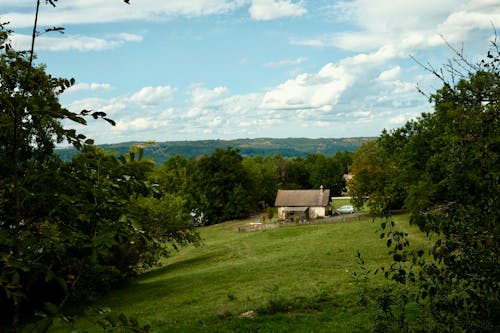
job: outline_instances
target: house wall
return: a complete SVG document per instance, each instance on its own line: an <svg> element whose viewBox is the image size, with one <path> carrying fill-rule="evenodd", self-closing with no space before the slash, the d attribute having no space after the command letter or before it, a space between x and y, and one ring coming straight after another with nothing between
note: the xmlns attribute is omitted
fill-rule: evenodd
<svg viewBox="0 0 500 333"><path fill-rule="evenodd" d="M278 207L278 218L279 220L283 220L285 219L285 215L284 210L285 207Z"/></svg>
<svg viewBox="0 0 500 333"><path fill-rule="evenodd" d="M286 211L285 209L290 207L278 207L278 219L283 220L288 219L292 219L297 218L301 220L305 220L309 219L309 209L305 212L299 212L301 211L294 212Z"/></svg>
<svg viewBox="0 0 500 333"><path fill-rule="evenodd" d="M319 217L325 217L326 215L326 207L309 207L309 218L311 219L315 219ZM284 208L286 207L278 207L278 219L283 221L286 217L285 216Z"/></svg>
<svg viewBox="0 0 500 333"><path fill-rule="evenodd" d="M326 208L324 207L310 207L309 210L309 216L311 219L315 219L319 217L325 217L326 215Z"/></svg>

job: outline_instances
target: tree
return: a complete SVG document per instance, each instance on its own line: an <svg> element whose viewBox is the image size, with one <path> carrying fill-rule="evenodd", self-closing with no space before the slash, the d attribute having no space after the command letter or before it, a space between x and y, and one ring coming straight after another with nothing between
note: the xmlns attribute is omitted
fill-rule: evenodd
<svg viewBox="0 0 500 333"><path fill-rule="evenodd" d="M310 188L309 180L310 176L309 171L306 166L303 159L299 157L288 159L284 159L284 161L281 172L282 172L282 184L280 187L284 189L305 189Z"/></svg>
<svg viewBox="0 0 500 333"><path fill-rule="evenodd" d="M2 190L0 194L0 265L2 269L0 275L0 302L7 316L1 318L12 319L13 324L42 305L44 301L61 301L67 290L67 285L63 275L55 274L50 261L56 251L65 251L57 232L51 232L58 219L53 215L59 201L57 195L64 192L63 185L65 181L59 171L63 170L63 164L53 153L55 143L66 140L78 147L93 142L72 129L65 129L60 122L66 119L85 124L84 115L89 115L89 110L78 114L68 111L59 104L58 95L73 84L73 80L52 77L45 73L44 66L32 66L33 52L20 52L13 50L7 42L10 31L1 25L0 76L0 163L0 186ZM97 118L106 115L102 113L92 113ZM46 289L40 288L45 284Z"/></svg>
<svg viewBox="0 0 500 333"><path fill-rule="evenodd" d="M394 261L387 275L396 281L405 284L415 284L419 289L416 300L429 308L434 320L424 329L439 332L491 332L500 330L500 241L500 203L498 199L500 195L500 52L494 42L486 58L476 65L466 60L460 52L456 52L456 60L442 70L429 69L442 81L443 87L429 97L434 104L435 113L424 114L417 120L408 122L405 126L390 133L385 133L375 142L357 152L354 159L356 173L354 186L367 191L356 192L357 196L383 193L378 197L383 207L386 195L398 196L402 193L397 189L406 188L403 193L404 205L411 213L410 220L431 236L434 243L429 260L422 250L409 251L405 248L409 244L406 235L389 229L393 224L383 224ZM362 175L361 161L371 153L371 158L364 159L368 164L377 166L368 170L373 176L381 175L379 182ZM415 265L420 268L414 272L408 264ZM390 158L380 160L381 155Z"/></svg>
<svg viewBox="0 0 500 333"><path fill-rule="evenodd" d="M359 208L362 208L366 201L372 213L381 214L387 213L391 209L399 208L403 205L404 191L397 181L399 173L396 161L396 151L389 147L389 137L385 131L377 140L371 141L363 144L353 155L353 160L350 170L354 176L348 185L349 193L352 195L354 204Z"/></svg>
<svg viewBox="0 0 500 333"><path fill-rule="evenodd" d="M248 195L249 193L252 202L256 205L258 204L260 208L265 208L262 206L272 206L274 203L278 187L279 178L278 167L270 157L262 157L259 156L255 157L246 157L241 161L250 181Z"/></svg>
<svg viewBox="0 0 500 333"><path fill-rule="evenodd" d="M212 224L236 218L246 217L253 207L248 191L250 181L246 173L242 163L243 159L237 150L231 148L223 149L217 148L212 155L201 157L197 162L191 190L200 211L203 215L206 224Z"/></svg>
<svg viewBox="0 0 500 333"><path fill-rule="evenodd" d="M37 325L26 330L46 331L68 301L79 302L86 301L97 292L107 290L157 262L160 256L168 253L167 245L184 244L198 240L194 226L187 217L184 201L170 196L163 198L163 194L148 178L153 166L153 162L142 158L142 147L133 147L127 155L118 157L92 146L93 141L62 125L62 120L71 120L80 124L86 124L85 115L115 123L102 112L84 110L79 113L71 112L60 105L58 96L74 83L73 79L55 78L45 72L44 65L33 66L34 46L37 29L35 18L31 51L16 51L7 43L10 32L5 25L0 25L0 272L0 330L17 329L36 315L43 318ZM54 154L54 146L65 140L81 151L71 162L65 163ZM40 4L37 0L36 19ZM51 6L57 1L49 0Z"/></svg>
<svg viewBox="0 0 500 333"><path fill-rule="evenodd" d="M419 282L425 294L430 296L432 312L438 324L438 330L490 332L500 330L500 292L498 287L500 282L500 245L498 241L500 236L499 218L500 214L500 203L495 198L500 198L500 71L498 67L500 60L500 54L496 48L494 53L488 52L487 61L471 68L469 72L455 84L445 82L443 87L430 97L435 105L435 114L421 118L422 128L412 136L401 163L412 174L406 174L410 184L406 204L412 213L412 222L418 224L424 232L442 235L433 247L433 255L436 262L422 264L424 275ZM425 146L420 144L424 139L428 142ZM416 151L419 159L413 158ZM419 164L423 168L414 168Z"/></svg>
<svg viewBox="0 0 500 333"><path fill-rule="evenodd" d="M312 188L320 188L320 186L330 189L332 194L336 195L340 195L345 185L345 181L343 177L344 172L340 161L334 156L328 157L319 153L314 154L310 154L305 158L305 163L309 171L309 183Z"/></svg>
<svg viewBox="0 0 500 333"><path fill-rule="evenodd" d="M191 187L194 164L194 160L189 160L180 155L175 156L167 159L163 165L155 170L152 176L160 185L165 192L170 193L178 193L187 194L187 189L190 185Z"/></svg>

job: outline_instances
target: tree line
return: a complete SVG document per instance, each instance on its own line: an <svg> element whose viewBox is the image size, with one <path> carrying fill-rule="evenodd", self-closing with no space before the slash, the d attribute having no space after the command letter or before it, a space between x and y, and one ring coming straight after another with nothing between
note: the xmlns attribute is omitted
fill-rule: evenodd
<svg viewBox="0 0 500 333"><path fill-rule="evenodd" d="M218 148L211 155L187 159L179 155L169 159L160 167L152 173L152 178L160 187L163 191L183 197L199 224L208 225L233 219L246 217L267 207L273 206L276 194L278 189L304 189L325 187L331 189L331 194L340 195L345 189L346 184L343 176L347 171L352 159L352 152L338 152L332 156L326 156L320 153L310 154L305 158L296 157L292 158L284 158L279 154L269 157L242 157L238 150L231 148L222 149Z"/></svg>

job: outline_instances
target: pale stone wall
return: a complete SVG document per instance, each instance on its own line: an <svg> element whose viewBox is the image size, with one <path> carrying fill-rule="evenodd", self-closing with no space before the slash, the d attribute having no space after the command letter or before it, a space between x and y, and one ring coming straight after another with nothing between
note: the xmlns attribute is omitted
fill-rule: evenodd
<svg viewBox="0 0 500 333"><path fill-rule="evenodd" d="M285 207L278 207L278 219L281 220L285 219L285 215L284 210Z"/></svg>
<svg viewBox="0 0 500 333"><path fill-rule="evenodd" d="M326 215L326 211L325 207L309 207L309 218L311 219L315 219L319 217L325 217Z"/></svg>

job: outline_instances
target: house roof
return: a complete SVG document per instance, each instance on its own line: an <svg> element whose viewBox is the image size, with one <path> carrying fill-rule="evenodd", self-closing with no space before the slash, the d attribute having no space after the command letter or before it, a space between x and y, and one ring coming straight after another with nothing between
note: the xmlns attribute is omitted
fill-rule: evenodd
<svg viewBox="0 0 500 333"><path fill-rule="evenodd" d="M319 189L317 190L278 190L275 202L275 206L280 207L301 207L305 206L310 207L324 207L328 205L329 201L330 193L330 189Z"/></svg>

